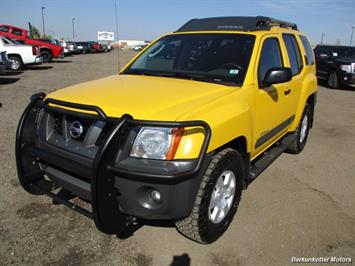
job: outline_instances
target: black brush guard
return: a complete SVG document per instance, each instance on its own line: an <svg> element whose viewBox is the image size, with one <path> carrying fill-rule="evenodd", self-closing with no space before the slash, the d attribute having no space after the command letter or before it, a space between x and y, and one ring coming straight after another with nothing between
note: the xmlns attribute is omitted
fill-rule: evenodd
<svg viewBox="0 0 355 266"><path fill-rule="evenodd" d="M209 125L203 121L171 122L143 121L133 119L128 115L123 115L120 119L107 117L103 110L96 106L76 104L52 99L44 99L46 95L43 93L39 93L32 96L30 103L26 108L20 119L17 130L16 137L16 159L18 175L21 186L30 193L36 195L47 195L53 199L53 203L62 204L79 213L93 219L98 229L107 234L122 234L131 223L132 218L121 212L117 201L115 197L117 191L112 184L112 180L115 175L123 174L133 178L136 176L142 176L148 179L156 179L165 178L177 180L182 180L197 173L200 169L207 151L211 133ZM58 188L58 184L44 177L45 173L41 168L39 162L49 160L61 160L53 155L47 154L37 151L34 144L36 136L39 109L44 108L55 109L63 111L72 112L57 106L62 106L80 110L84 110L94 112L96 119L106 121L114 121L115 125L99 148L93 161L90 178L90 187L87 202L91 203L91 211L74 204L70 199L78 196L73 191L61 190L55 193ZM125 124L156 127L202 127L205 132L205 138L199 156L193 169L185 172L175 173L173 175L145 173L131 171L117 167L114 161L120 136L120 131ZM73 162L67 161L68 164L73 163L72 167L75 169ZM80 113L75 113L84 116L88 114ZM86 197L78 195L82 199Z"/></svg>

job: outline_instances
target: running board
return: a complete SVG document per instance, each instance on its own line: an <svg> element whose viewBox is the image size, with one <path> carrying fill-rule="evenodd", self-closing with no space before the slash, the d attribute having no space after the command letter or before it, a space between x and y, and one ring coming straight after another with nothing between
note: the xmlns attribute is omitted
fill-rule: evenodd
<svg viewBox="0 0 355 266"><path fill-rule="evenodd" d="M253 163L252 161L250 170L249 174L249 183L250 183L254 180L272 163L285 151L294 140L297 137L293 134L289 134L283 138L269 149L262 155L257 159Z"/></svg>

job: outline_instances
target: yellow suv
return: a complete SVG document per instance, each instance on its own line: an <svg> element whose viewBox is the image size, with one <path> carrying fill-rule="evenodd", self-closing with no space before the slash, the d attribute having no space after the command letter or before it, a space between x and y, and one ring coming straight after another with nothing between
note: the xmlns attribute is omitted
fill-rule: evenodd
<svg viewBox="0 0 355 266"><path fill-rule="evenodd" d="M40 93L33 96L19 123L16 140L16 154L19 179L24 189L33 194L50 196L55 204L63 204L93 219L98 229L107 234L127 235L147 220L169 220L174 222L179 232L192 240L202 243L210 243L218 239L229 226L240 202L242 191L280 155L285 151L296 154L303 150L312 124L316 98L317 84L313 51L305 35L298 30L295 24L266 17L220 17L191 20L174 33L163 36L147 47L125 66L119 74L62 89L47 95ZM75 197L90 204L77 206L73 201Z"/></svg>

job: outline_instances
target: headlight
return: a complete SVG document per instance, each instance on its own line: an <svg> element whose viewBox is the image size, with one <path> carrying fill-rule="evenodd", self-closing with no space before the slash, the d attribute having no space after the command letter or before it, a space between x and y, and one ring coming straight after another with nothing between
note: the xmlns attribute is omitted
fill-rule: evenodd
<svg viewBox="0 0 355 266"><path fill-rule="evenodd" d="M130 152L130 156L140 158L160 159L165 160L172 160L174 157L182 135L185 129L181 128L172 128L150 127L142 127L139 132L135 140Z"/></svg>
<svg viewBox="0 0 355 266"><path fill-rule="evenodd" d="M348 73L351 73L351 65L340 65L340 69Z"/></svg>

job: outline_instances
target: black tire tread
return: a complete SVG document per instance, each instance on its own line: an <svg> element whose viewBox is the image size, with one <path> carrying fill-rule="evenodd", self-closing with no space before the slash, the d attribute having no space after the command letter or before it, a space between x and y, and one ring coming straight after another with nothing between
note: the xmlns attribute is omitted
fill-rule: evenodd
<svg viewBox="0 0 355 266"><path fill-rule="evenodd" d="M295 134L296 136L296 137L288 147L286 150L286 153L293 154L299 154L302 150L304 148L300 149L299 142L300 126L302 122L302 120L304 116L305 112L309 112L310 111L310 107L308 103L306 103L303 113L301 117L301 119L296 131L292 134ZM310 127L308 127L308 130L310 130ZM308 118L311 119L310 115ZM305 142L307 140L306 138Z"/></svg>
<svg viewBox="0 0 355 266"><path fill-rule="evenodd" d="M330 87L332 89L338 89L340 86L339 82L338 75L335 71L333 71L329 74L327 82L328 87ZM336 84L335 86L330 86L329 83L329 77L333 74L335 74Z"/></svg>
<svg viewBox="0 0 355 266"><path fill-rule="evenodd" d="M209 183L214 181L210 179L213 172L216 168L219 161L227 154L231 152L235 153L237 151L231 148L227 148L214 155L203 177L200 187L198 191L192 211L190 215L186 218L182 220L175 222L175 226L179 232L188 238L202 244L206 244L212 242L207 239L207 226L200 226L202 221L201 220L200 210L205 207L203 205L210 204L206 198L208 196L205 190Z"/></svg>

